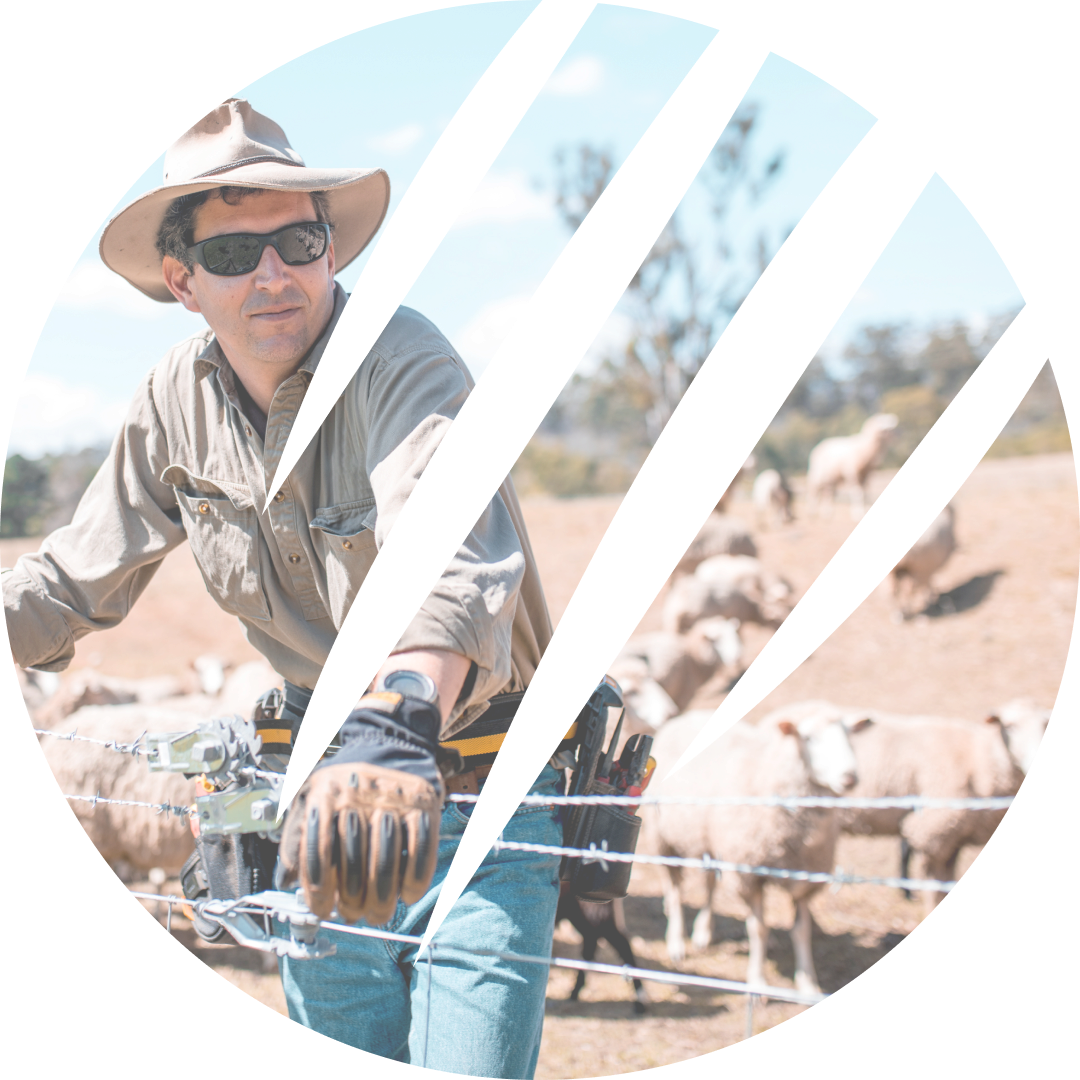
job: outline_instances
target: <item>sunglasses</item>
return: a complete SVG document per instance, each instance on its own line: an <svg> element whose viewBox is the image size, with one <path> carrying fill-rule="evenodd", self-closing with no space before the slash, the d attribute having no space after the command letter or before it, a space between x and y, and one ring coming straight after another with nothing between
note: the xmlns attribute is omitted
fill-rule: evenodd
<svg viewBox="0 0 1080 1080"><path fill-rule="evenodd" d="M247 274L257 267L267 246L273 247L286 265L295 266L310 264L325 255L330 239L330 225L323 222L303 222L289 225L273 233L267 234L238 233L215 237L199 242L187 249L192 258L208 272L215 275L232 276Z"/></svg>

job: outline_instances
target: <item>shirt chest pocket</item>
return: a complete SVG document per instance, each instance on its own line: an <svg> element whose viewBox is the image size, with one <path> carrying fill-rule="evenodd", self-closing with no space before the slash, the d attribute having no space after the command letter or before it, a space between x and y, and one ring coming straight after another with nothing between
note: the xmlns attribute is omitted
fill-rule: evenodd
<svg viewBox="0 0 1080 1080"><path fill-rule="evenodd" d="M376 511L373 500L368 499L334 506L318 508L309 526L313 547L325 570L327 594L326 603L335 627L340 628L351 605L377 554L374 530Z"/></svg>
<svg viewBox="0 0 1080 1080"><path fill-rule="evenodd" d="M191 549L210 594L223 609L242 618L269 621L270 613L260 581L259 566L259 533L258 516L249 490L243 485L195 476L182 466L172 464L162 473L161 480L173 487Z"/></svg>

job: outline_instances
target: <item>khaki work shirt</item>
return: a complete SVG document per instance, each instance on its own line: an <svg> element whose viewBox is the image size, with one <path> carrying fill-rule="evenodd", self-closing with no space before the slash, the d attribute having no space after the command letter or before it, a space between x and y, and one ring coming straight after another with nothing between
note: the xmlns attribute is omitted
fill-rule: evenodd
<svg viewBox="0 0 1080 1080"><path fill-rule="evenodd" d="M2 585L12 653L19 664L59 672L72 661L76 640L93 630L108 629L124 618L167 554L187 538L213 600L239 618L248 639L286 679L302 687L313 687L351 604L403 504L474 384L461 359L433 324L411 308L399 308L267 510L259 512L302 400L347 297L337 285L332 320L299 370L277 388L267 419L265 441L242 412L234 373L209 328L176 345L142 382L108 458L87 490L70 525L51 533L36 554L22 556ZM465 655L476 667L471 689L455 704L444 737L481 715L491 695L526 687L552 634L550 620L516 494L507 477L393 651L443 649Z"/></svg>

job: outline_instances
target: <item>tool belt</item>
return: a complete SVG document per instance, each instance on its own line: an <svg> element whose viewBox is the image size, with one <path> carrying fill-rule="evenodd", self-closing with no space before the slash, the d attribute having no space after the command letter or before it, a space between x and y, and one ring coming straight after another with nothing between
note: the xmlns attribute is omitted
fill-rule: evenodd
<svg viewBox="0 0 1080 1080"><path fill-rule="evenodd" d="M455 750L461 755L463 766L459 772L445 779L446 791L452 794L478 794L480 782L489 774L525 692L520 691L498 695L490 699L489 707L479 719L441 744L445 748ZM556 750L556 755L573 750L577 745L577 725L576 720Z"/></svg>

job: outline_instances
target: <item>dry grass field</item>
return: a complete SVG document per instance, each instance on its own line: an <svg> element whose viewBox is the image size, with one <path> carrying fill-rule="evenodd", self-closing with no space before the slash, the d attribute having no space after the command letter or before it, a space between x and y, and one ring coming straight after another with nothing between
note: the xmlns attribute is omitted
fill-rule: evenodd
<svg viewBox="0 0 1080 1080"><path fill-rule="evenodd" d="M1048 707L1054 700L1068 648L1076 599L1080 525L1072 456L1061 454L985 461L954 499L959 549L938 577L946 601L908 622L893 622L889 595L879 589L754 712L757 716L782 703L814 697L900 712L926 712L977 718L1014 696L1029 695ZM573 973L552 970L538 1078L597 1076L641 1069L698 1055L746 1037L747 1002L738 996L650 983L648 1014L633 1016L631 987L618 976L591 975L580 1002L567 1001ZM96 666L108 674L131 676L189 672L193 657L210 651L237 663L255 656L234 622L211 603L186 547L170 555L125 624L80 642L74 667ZM824 990L834 991L856 977L916 928L922 905L882 886L846 886L820 892L813 901L815 961ZM553 615L557 621L618 504L618 496L572 500L530 499L523 504ZM782 529L755 532L761 559L803 592L854 527L842 506L827 520L798 520ZM722 880L716 899L714 943L706 952L689 955L683 970L742 980L748 963L743 908ZM234 946L206 946L177 918L172 933L224 976L280 1012L285 1007L276 973L266 971L262 956ZM667 969L658 881L646 868L637 867L626 904L628 929L641 966ZM889 838L843 838L837 860L846 871L867 875L895 874L899 843ZM793 960L789 938L783 929L773 932L766 974L775 985L792 985ZM802 1008L773 1002L754 1006L754 1032L773 1026ZM793 911L785 893L767 889L767 914L775 927L790 927ZM577 955L578 936L564 924L556 934L556 955ZM19 552L37 546L32 540L0 543L0 558L8 567ZM724 689L716 684L700 691L695 705L719 704ZM769 634L749 626L745 642L752 658ZM731 511L753 525L749 503L736 500ZM659 602L642 621L642 630L659 626ZM692 883L688 903L700 902L700 883ZM961 872L978 852L967 848L961 856ZM597 959L618 962L604 944Z"/></svg>

